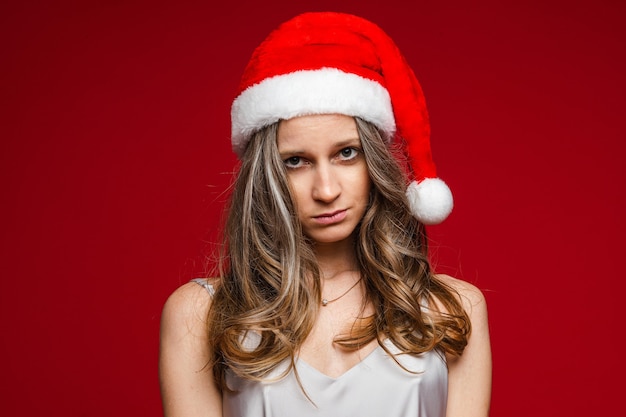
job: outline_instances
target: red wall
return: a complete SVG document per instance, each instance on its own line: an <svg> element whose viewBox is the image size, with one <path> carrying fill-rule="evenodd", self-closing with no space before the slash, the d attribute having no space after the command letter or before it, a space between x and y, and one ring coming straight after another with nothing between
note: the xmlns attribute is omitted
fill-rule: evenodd
<svg viewBox="0 0 626 417"><path fill-rule="evenodd" d="M376 21L394 37L421 79L431 110L434 152L440 175L451 185L456 199L456 209L445 224L430 229L438 268L470 281L485 290L490 309L494 356L493 416L615 416L621 391L608 378L626 373L623 354L623 248L626 177L623 160L626 61L624 57L626 7L620 1L503 2L431 1L341 1L270 1L237 1L215 7L205 2L158 5L153 2L28 2L0 6L1 80L0 164L2 231L0 235L0 306L1 408L6 415L121 416L159 415L160 409L157 374L158 324L162 302L175 287L200 273L206 248L217 223L234 158L228 153L229 107L238 78L253 47L278 23L301 11L329 9L353 12Z"/></svg>

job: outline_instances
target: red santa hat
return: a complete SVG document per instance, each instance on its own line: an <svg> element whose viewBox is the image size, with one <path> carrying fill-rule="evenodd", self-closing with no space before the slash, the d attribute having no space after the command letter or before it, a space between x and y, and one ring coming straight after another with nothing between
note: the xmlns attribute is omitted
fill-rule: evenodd
<svg viewBox="0 0 626 417"><path fill-rule="evenodd" d="M437 175L431 153L429 120L423 93L416 76L391 38L375 24L360 17L342 13L322 12L302 14L284 23L275 30L257 47L244 71L237 96L232 105L231 113L233 150L239 157L243 154L249 139L254 132L277 121L310 114L343 114L361 118L376 125L389 142L401 137L415 179L407 186L407 195L413 214L425 224L437 224L444 220L452 210L453 201L450 189Z"/></svg>

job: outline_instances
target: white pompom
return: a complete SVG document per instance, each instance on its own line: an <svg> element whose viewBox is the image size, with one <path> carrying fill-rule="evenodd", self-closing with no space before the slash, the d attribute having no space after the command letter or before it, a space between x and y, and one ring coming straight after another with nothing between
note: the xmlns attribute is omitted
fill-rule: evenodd
<svg viewBox="0 0 626 417"><path fill-rule="evenodd" d="M426 178L418 183L414 181L409 184L406 193L409 203L411 211L416 218L426 225L432 225L440 223L445 220L452 210L453 206L453 199L451 191L444 181L438 178Z"/></svg>

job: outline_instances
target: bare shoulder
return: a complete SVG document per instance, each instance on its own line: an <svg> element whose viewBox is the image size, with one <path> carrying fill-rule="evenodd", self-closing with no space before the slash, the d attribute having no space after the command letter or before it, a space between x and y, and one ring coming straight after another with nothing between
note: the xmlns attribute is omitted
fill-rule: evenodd
<svg viewBox="0 0 626 417"><path fill-rule="evenodd" d="M202 286L194 282L189 282L177 288L167 299L162 310L160 336L162 353L168 353L168 349L185 350L197 353L201 356L207 356L209 352L205 349L208 344L208 314L211 303L211 297L208 291Z"/></svg>
<svg viewBox="0 0 626 417"><path fill-rule="evenodd" d="M456 292L471 321L471 333L462 356L447 355L448 371L448 390L447 417L463 416L482 417L489 415L491 391L491 378L492 366L488 319L485 297L480 289L468 282L445 275L436 275L436 279Z"/></svg>
<svg viewBox="0 0 626 417"><path fill-rule="evenodd" d="M461 280L445 274L438 274L434 277L457 293L463 306L468 314L472 315L473 312L484 310L486 311L486 301L484 295L481 290L474 285L466 281Z"/></svg>
<svg viewBox="0 0 626 417"><path fill-rule="evenodd" d="M176 325L184 324L189 325L200 322L205 322L211 302L211 297L208 291L203 286L193 282L189 282L177 288L167 299L163 307L162 316L162 322L167 325L169 321Z"/></svg>
<svg viewBox="0 0 626 417"><path fill-rule="evenodd" d="M207 320L212 298L206 288L194 282L189 282L176 289L168 298L163 307L161 321L159 361L159 373L164 413L165 417L190 416L221 416L221 396L212 376L211 367L211 352Z"/></svg>

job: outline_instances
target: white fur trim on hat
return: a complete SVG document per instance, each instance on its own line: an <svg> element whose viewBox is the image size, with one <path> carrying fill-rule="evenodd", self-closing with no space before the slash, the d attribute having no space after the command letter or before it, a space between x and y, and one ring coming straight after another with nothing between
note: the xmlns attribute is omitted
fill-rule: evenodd
<svg viewBox="0 0 626 417"><path fill-rule="evenodd" d="M445 220L452 210L453 206L453 199L451 191L444 181L438 178L426 178L418 183L414 181L409 184L406 193L412 213L418 220L427 225L431 225L440 223Z"/></svg>
<svg viewBox="0 0 626 417"><path fill-rule="evenodd" d="M232 131L232 146L236 154L241 156L252 133L275 122L299 116L315 114L330 114L335 113L361 117L375 125L391 137L396 129L390 97L386 89L378 82L332 68L324 68L317 70L303 70L267 78L243 91L235 100L231 108Z"/></svg>

